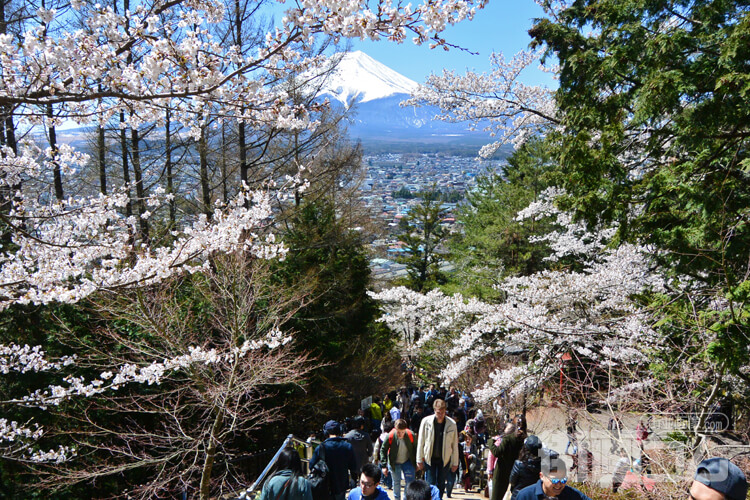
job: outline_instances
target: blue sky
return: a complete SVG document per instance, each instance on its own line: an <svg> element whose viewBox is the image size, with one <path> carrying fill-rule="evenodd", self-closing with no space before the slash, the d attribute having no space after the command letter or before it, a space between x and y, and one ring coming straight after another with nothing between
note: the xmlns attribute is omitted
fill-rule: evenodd
<svg viewBox="0 0 750 500"><path fill-rule="evenodd" d="M475 55L454 49L447 52L442 49L430 50L427 45L417 46L410 42L399 44L384 41L374 42L353 40L353 50L361 50L380 62L420 84L431 73L441 73L443 68L463 73L468 69L483 72L490 70L489 56L492 51L501 52L508 58L517 52L527 48L530 41L527 31L532 25L533 19L543 16L542 9L531 0L502 1L498 0L490 0L486 8L477 12L472 21L465 21L446 30L444 36L449 42L466 48L479 54ZM545 84L551 87L555 84L549 75L538 70L529 68L523 75L522 81L528 84Z"/></svg>

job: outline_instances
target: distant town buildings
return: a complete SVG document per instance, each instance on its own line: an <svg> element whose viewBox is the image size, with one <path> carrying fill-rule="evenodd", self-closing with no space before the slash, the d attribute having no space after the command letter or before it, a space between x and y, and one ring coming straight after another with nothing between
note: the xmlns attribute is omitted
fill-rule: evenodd
<svg viewBox="0 0 750 500"><path fill-rule="evenodd" d="M402 232L399 228L399 221L407 215L412 207L422 202L421 198L394 198L393 193L404 189L414 194L434 189L445 193L458 192L463 195L474 188L476 184L476 177L494 166L495 162L480 160L474 157L447 156L443 154L408 154L385 154L367 155L362 159L366 172L366 177L362 185L362 198L376 220L381 223L384 230L384 237L370 242L374 257L371 261L371 267L376 281L386 281L406 275L405 266L395 262L396 257L404 251L402 242L396 237ZM442 224L452 227L455 223L455 210L460 203L442 203L447 215Z"/></svg>

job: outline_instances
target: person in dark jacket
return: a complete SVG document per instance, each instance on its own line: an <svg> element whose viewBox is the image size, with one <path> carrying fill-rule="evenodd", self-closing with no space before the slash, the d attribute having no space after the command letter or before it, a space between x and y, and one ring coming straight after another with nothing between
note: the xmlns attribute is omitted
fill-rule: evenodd
<svg viewBox="0 0 750 500"><path fill-rule="evenodd" d="M512 495L510 500L515 500L520 490L537 482L541 471L541 459L540 452L542 448L542 444L537 435L530 435L525 440L518 459L514 463L509 479Z"/></svg>
<svg viewBox="0 0 750 500"><path fill-rule="evenodd" d="M472 488L472 480L477 467L477 460L478 452L474 435L469 432L461 431L464 438L463 442L459 443L459 456L461 464L461 468L462 472L461 481L464 487L465 492L470 492Z"/></svg>
<svg viewBox="0 0 750 500"><path fill-rule="evenodd" d="M374 447L369 435L365 431L365 421L364 417L358 416L353 421L354 428L343 437L352 445L354 450L356 463L356 473L358 476L364 464L367 463L372 455Z"/></svg>
<svg viewBox="0 0 750 500"><path fill-rule="evenodd" d="M418 433L421 422L424 416L424 407L420 404L416 404L410 420L410 426L409 424L410 430L414 433Z"/></svg>
<svg viewBox="0 0 750 500"><path fill-rule="evenodd" d="M330 419L324 426L324 431L329 437L321 445L316 448L312 458L309 464L311 470L321 458L321 449L324 449L324 460L329 470L331 485L332 500L344 500L349 486L349 477L356 481L357 477L356 472L356 459L352 445L342 437L339 423Z"/></svg>
<svg viewBox="0 0 750 500"><path fill-rule="evenodd" d="M493 487L491 500L501 500L507 491L509 484L509 478L513 465L518 457L526 437L527 427L526 420L523 415L517 415L513 419L506 427L505 432L499 445L495 445L495 441L501 436L495 436L489 444L490 451L497 459L493 475Z"/></svg>
<svg viewBox="0 0 750 500"><path fill-rule="evenodd" d="M474 420L474 432L477 438L475 443L479 446L483 446L486 444L487 430L486 423L483 414L481 410L477 410L476 416Z"/></svg>

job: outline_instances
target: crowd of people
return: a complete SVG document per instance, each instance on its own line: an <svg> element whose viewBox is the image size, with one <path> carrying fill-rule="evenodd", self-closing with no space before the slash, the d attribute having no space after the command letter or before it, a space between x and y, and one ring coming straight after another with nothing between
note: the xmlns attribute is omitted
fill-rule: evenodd
<svg viewBox="0 0 750 500"><path fill-rule="evenodd" d="M590 500L585 494L568 484L568 468L559 453L544 447L538 436L528 433L525 416L506 417L502 433L488 438L487 425L481 411L475 408L471 395L452 388L445 390L432 386L400 390L373 399L372 404L341 424L333 419L325 423L323 440L315 449L309 463L309 469L324 470L325 483L308 484L303 474L299 453L291 448L280 453L275 472L264 484L259 500L388 500L387 489L392 489L394 500L439 500L450 498L457 483L467 492L474 487L481 465L481 451L484 446L490 451L485 472L491 476L489 491L491 500L529 500L544 499L567 500ZM711 462L698 473L690 491L694 500L745 500L747 484L740 470L732 464ZM578 446L575 440L575 423L568 422L569 445ZM729 479L712 474L713 470L721 470Z"/></svg>

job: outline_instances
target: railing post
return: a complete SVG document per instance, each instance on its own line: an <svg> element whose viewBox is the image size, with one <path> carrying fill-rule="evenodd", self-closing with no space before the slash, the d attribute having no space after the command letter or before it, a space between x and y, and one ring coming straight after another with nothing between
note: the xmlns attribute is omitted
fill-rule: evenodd
<svg viewBox="0 0 750 500"><path fill-rule="evenodd" d="M281 452L286 448L289 443L293 439L293 435L289 434L260 475L247 490L240 494L239 499L243 500L250 497L248 495L253 493L258 485L262 483L268 473L275 464Z"/></svg>

